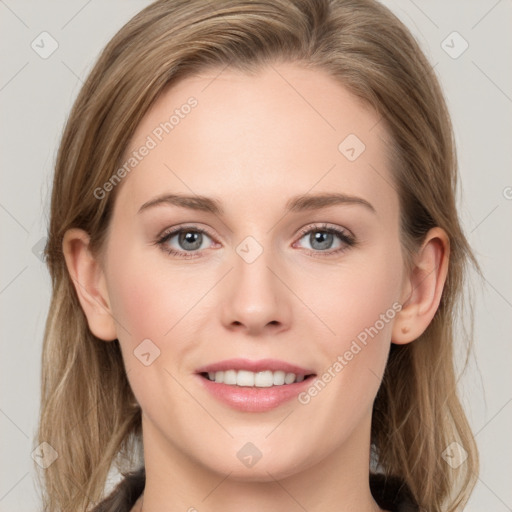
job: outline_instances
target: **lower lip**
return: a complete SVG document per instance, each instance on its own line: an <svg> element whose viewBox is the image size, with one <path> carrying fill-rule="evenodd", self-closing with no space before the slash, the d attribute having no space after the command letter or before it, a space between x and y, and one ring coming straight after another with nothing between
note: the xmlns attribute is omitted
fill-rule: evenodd
<svg viewBox="0 0 512 512"><path fill-rule="evenodd" d="M258 388L260 387L248 387L229 385L214 382L200 375L197 375L203 385L215 398L233 408L245 412L264 412L274 409L296 397L302 391L311 384L313 377L309 377L302 382L277 386Z"/></svg>

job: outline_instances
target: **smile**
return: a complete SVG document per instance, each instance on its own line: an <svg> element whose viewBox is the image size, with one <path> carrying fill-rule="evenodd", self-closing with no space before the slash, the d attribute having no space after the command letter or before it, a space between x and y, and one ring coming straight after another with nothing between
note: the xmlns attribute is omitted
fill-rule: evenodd
<svg viewBox="0 0 512 512"><path fill-rule="evenodd" d="M202 373L203 376L213 382L234 386L268 388L268 387L288 385L301 382L309 376L302 374L296 374L292 372L286 372L283 370L274 371L268 370L258 372L254 372L246 370L239 370L231 369L226 371L206 372Z"/></svg>
<svg viewBox="0 0 512 512"><path fill-rule="evenodd" d="M267 359L255 361L244 359L230 359L196 369L197 376L208 395L228 406L243 412L265 412L281 406L297 397L299 393L309 386L311 381L316 375L313 370L279 360Z"/></svg>

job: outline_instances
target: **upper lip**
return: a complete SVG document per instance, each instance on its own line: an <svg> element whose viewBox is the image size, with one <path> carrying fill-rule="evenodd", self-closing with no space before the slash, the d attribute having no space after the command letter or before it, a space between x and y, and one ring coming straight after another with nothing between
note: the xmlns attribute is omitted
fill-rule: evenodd
<svg viewBox="0 0 512 512"><path fill-rule="evenodd" d="M273 359L269 359L251 360L238 358L216 362L202 367L197 370L197 373L202 373L222 371L233 370L247 370L255 373L268 370L273 371L283 371L289 373L293 373L297 375L311 375L315 373L313 370L304 368L284 361Z"/></svg>

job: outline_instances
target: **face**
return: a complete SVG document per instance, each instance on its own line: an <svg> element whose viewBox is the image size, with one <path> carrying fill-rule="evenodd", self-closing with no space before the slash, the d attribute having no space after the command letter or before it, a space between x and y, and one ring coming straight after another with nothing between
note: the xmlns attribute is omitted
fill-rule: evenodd
<svg viewBox="0 0 512 512"><path fill-rule="evenodd" d="M399 240L399 206L386 151L387 134L378 116L327 74L288 63L262 69L253 76L233 70L215 70L184 80L164 93L141 122L125 154L129 170L119 185L103 259L104 278L130 384L143 411L144 449L155 457L192 462L199 467L241 479L264 480L292 475L327 460L344 458L355 447L368 449L372 406L387 359L394 319L403 298L404 263Z"/></svg>

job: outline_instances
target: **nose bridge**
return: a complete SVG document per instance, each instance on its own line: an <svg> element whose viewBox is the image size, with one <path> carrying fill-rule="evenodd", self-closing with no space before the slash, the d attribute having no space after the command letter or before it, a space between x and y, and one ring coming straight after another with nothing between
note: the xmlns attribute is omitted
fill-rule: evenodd
<svg viewBox="0 0 512 512"><path fill-rule="evenodd" d="M233 263L234 267L231 273L230 285L223 299L223 321L227 327L235 325L241 325L251 332L255 333L269 325L285 327L289 321L289 303L283 286L276 274L275 268L279 268L279 264L276 260L276 253L272 251L270 245L265 246L252 236L248 236L236 246Z"/></svg>

